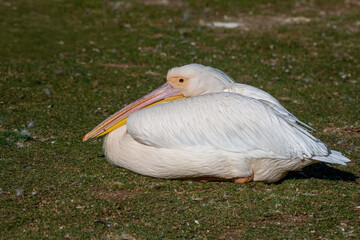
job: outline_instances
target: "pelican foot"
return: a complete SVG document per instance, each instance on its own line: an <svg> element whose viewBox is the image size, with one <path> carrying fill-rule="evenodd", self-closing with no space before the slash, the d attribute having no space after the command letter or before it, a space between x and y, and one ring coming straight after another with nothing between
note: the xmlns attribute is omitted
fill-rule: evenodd
<svg viewBox="0 0 360 240"><path fill-rule="evenodd" d="M252 171L252 175L248 177L243 177L235 179L234 180L235 183L247 183L253 180L254 176L254 171Z"/></svg>

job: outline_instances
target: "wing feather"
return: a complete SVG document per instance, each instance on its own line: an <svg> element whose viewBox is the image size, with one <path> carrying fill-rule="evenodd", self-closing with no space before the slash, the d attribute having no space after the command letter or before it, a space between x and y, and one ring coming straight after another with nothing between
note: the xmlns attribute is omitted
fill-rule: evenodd
<svg viewBox="0 0 360 240"><path fill-rule="evenodd" d="M127 129L132 138L141 143L160 148L183 148L197 146L211 146L215 148L233 152L246 153L260 150L276 156L290 158L310 158L314 156L327 156L329 151L326 145L309 133L294 120L293 115L285 114L259 100L236 93L213 93L157 105L139 111L131 115L127 121Z"/></svg>
<svg viewBox="0 0 360 240"><path fill-rule="evenodd" d="M262 90L249 85L237 83L230 88L225 91L232 92L233 92L241 94L245 96L253 98L272 108L277 111L286 118L290 121L295 122L293 123L298 123L308 129L315 131L315 129L314 129L308 125L302 122L298 119L281 105L277 99L276 99L268 93Z"/></svg>

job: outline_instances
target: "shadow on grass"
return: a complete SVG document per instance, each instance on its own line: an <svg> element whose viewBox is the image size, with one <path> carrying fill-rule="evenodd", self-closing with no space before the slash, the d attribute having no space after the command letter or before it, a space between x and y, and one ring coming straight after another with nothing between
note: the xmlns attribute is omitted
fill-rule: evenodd
<svg viewBox="0 0 360 240"><path fill-rule="evenodd" d="M340 170L329 166L324 163L315 163L317 164L313 164L306 167L300 171L294 172L290 172L282 179L277 183L280 183L289 179L306 179L311 178L324 179L334 181L338 181L355 182L359 177L351 173Z"/></svg>

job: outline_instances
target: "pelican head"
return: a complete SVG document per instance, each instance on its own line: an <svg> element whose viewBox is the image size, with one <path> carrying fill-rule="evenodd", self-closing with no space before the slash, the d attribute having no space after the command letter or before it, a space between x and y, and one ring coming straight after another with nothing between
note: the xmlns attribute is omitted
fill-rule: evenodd
<svg viewBox="0 0 360 240"><path fill-rule="evenodd" d="M160 103L172 101L184 98L197 96L209 93L220 92L230 88L233 83L234 83L232 79L220 70L198 64L190 64L180 67L176 67L169 70L167 76L167 82L155 90L128 105L109 117L97 126L91 131L83 137L83 141L85 141L108 133L126 124L126 119L134 112L147 107Z"/></svg>
<svg viewBox="0 0 360 240"><path fill-rule="evenodd" d="M197 64L190 64L180 67L176 67L169 70L167 76L167 83L168 83L175 88L182 88L182 94L186 97L190 97L197 96L209 93L220 92L227 88L229 88L234 81L228 76L220 70L210 67Z"/></svg>

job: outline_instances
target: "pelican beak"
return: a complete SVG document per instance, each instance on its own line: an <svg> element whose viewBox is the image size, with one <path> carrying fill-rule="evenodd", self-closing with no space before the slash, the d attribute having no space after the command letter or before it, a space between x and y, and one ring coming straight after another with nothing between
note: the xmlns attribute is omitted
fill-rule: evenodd
<svg viewBox="0 0 360 240"><path fill-rule="evenodd" d="M146 95L126 106L106 119L97 126L83 137L83 141L86 141L92 138L98 137L106 134L126 124L127 117L133 113L143 108L155 105L159 103L171 101L180 99L185 98L180 88L175 88L168 83L165 83L160 87Z"/></svg>

